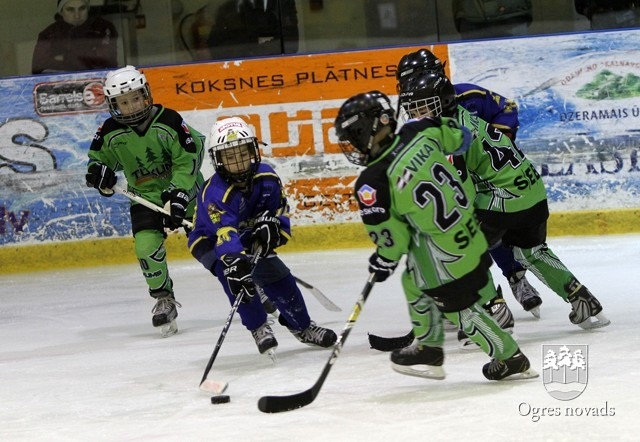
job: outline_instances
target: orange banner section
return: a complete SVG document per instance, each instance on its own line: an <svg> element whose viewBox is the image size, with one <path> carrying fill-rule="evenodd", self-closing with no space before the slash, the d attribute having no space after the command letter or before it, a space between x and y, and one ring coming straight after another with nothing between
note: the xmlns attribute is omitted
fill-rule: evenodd
<svg viewBox="0 0 640 442"><path fill-rule="evenodd" d="M403 55L425 46L442 60L448 60L448 49L446 45L433 45L323 54L318 54L246 60L148 68L144 70L153 91L155 101L171 107L179 111L237 107L322 100L345 99L356 93L377 89L389 95L396 95L396 83L395 76L397 64Z"/></svg>
<svg viewBox="0 0 640 442"><path fill-rule="evenodd" d="M310 211L316 212L320 211L325 212L325 221L332 221L334 214L343 214L346 212L351 212L357 214L358 206L354 198L352 198L356 176L344 176L340 177L331 177L300 179L294 179L284 184L285 192L291 205L291 209L303 213Z"/></svg>

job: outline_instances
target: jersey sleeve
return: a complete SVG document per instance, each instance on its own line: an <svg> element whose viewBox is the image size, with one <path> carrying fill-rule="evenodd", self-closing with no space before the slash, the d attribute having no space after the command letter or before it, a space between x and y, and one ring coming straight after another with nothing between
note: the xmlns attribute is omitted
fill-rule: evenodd
<svg viewBox="0 0 640 442"><path fill-rule="evenodd" d="M193 188L199 176L204 154L204 137L198 132L187 124L178 113L170 109L165 108L162 122L172 128L176 135L171 144L172 170L171 181L168 189L175 188L183 189L188 191Z"/></svg>
<svg viewBox="0 0 640 442"><path fill-rule="evenodd" d="M386 171L386 163L378 163L365 169L356 181L355 190L355 196L358 203L360 215L370 237L377 247L377 253L387 259L397 261L407 252L410 239L410 233L407 225L400 220L395 213L392 206L392 196Z"/></svg>
<svg viewBox="0 0 640 442"><path fill-rule="evenodd" d="M116 129L114 120L108 118L97 130L93 138L89 149L88 156L89 157L88 166L90 166L95 163L102 163L114 171L123 170L112 150L108 149L102 149L105 145L105 141L109 138L111 133Z"/></svg>
<svg viewBox="0 0 640 442"><path fill-rule="evenodd" d="M462 83L454 86L457 95L458 103L463 107L483 120L489 123L514 139L519 128L518 107L516 102L497 93L474 84Z"/></svg>
<svg viewBox="0 0 640 442"><path fill-rule="evenodd" d="M277 216L280 221L280 232L287 242L291 237L290 209L287 198L284 192L281 180L275 171L268 165L262 164L254 178L254 182L260 186L260 193L264 196L263 206L260 210L267 210L272 216Z"/></svg>

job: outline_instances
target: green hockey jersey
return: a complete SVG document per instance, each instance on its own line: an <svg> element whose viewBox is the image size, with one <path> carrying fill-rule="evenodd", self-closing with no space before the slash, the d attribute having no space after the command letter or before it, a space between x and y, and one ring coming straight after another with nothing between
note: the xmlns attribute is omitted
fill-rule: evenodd
<svg viewBox="0 0 640 442"><path fill-rule="evenodd" d="M474 139L467 151L463 153L455 151L451 144L443 145L444 152L448 154L454 154L454 162L461 171L463 179L466 179L464 168L468 173L476 189L475 204L476 209L494 212L513 213L529 209L547 199L546 190L540 175L531 162L515 144L505 135L497 129L460 106L458 106L457 117L458 122L472 132Z"/></svg>
<svg viewBox="0 0 640 442"><path fill-rule="evenodd" d="M440 125L440 120L426 118L409 122L403 126L392 145L378 158L369 164L356 180L355 193L362 219L381 256L391 260L399 260L407 253L407 265L414 278L417 287L424 291L432 290L460 279L484 264L488 244L474 216L473 196L466 193L457 171L444 154L444 150L456 151L465 143L465 138L460 130L447 124ZM445 123L450 119L442 118Z"/></svg>
<svg viewBox="0 0 640 442"><path fill-rule="evenodd" d="M139 133L132 128L117 122L111 118L107 119L94 136L89 152L89 165L96 162L102 163L115 171L122 171L127 181L129 189L157 205L162 205L161 192L175 188L185 190L193 199L204 178L200 171L203 159L205 137L193 128L187 125L176 111L156 105L157 112L149 126L144 132Z"/></svg>

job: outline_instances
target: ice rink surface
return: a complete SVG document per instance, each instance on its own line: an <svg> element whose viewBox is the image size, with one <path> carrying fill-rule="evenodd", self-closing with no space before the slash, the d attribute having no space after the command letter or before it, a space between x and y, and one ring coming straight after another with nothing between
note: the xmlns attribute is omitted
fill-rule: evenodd
<svg viewBox="0 0 640 442"><path fill-rule="evenodd" d="M209 377L229 381L230 404L210 405L210 396L197 388L231 307L216 280L195 261L169 261L178 301L182 304L178 318L179 334L164 340L151 325L152 302L137 265L129 265L0 276L0 321L0 440L5 441L343 441L490 441L513 440L554 441L640 441L640 340L638 336L639 309L640 235L550 238L549 246L599 299L612 324L599 330L583 331L568 321L569 306L530 274L529 279L543 296L540 321L523 311L512 296L504 278L493 266L494 280L505 288L505 297L516 318L515 335L536 370L542 374L542 344L588 345L588 382L585 392L571 401L556 400L546 391L542 377L524 381L488 382L481 374L481 366L489 360L485 353L459 351L454 334L447 334L445 366L446 380L438 381L400 375L391 370L388 355L368 348L367 332L388 336L403 335L410 329L398 272L387 281L376 285L316 400L304 408L279 414L261 414L256 405L262 395L292 394L313 386L331 352L302 345L280 325L273 326L279 342L276 365L258 353L250 333L235 318ZM344 310L338 313L327 311L303 288L312 319L340 333L367 279L367 260L371 249L282 254L295 275L319 288Z"/></svg>

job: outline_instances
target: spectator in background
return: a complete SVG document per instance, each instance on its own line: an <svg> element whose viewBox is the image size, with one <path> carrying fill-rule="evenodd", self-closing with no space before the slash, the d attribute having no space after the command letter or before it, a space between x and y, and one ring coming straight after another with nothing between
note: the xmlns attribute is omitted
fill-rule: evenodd
<svg viewBox="0 0 640 442"><path fill-rule="evenodd" d="M576 12L587 17L591 23L591 29L606 29L635 27L640 24L640 2L625 0L574 0Z"/></svg>
<svg viewBox="0 0 640 442"><path fill-rule="evenodd" d="M296 53L298 49L299 30L296 5L294 0L230 0L219 7L215 15L214 24L209 35L208 42L212 59L232 59L246 57Z"/></svg>
<svg viewBox="0 0 640 442"><path fill-rule="evenodd" d="M117 66L117 31L112 23L98 16L89 17L89 0L58 0L55 22L40 32L33 54L32 69L33 74L112 68Z"/></svg>
<svg viewBox="0 0 640 442"><path fill-rule="evenodd" d="M532 21L532 0L503 0L499 1L491 0L454 0L452 4L455 23L456 28L461 35L463 39L472 39L506 37L528 34L528 28Z"/></svg>

